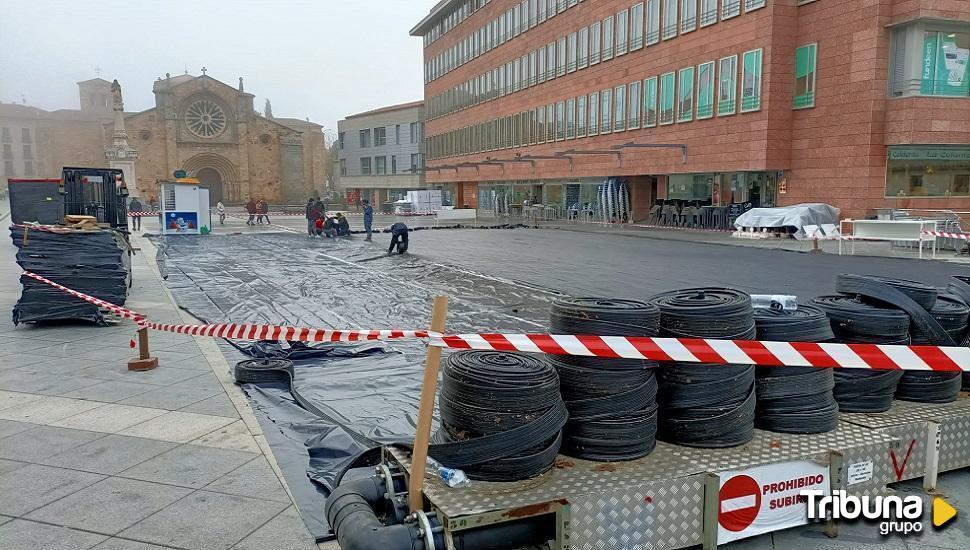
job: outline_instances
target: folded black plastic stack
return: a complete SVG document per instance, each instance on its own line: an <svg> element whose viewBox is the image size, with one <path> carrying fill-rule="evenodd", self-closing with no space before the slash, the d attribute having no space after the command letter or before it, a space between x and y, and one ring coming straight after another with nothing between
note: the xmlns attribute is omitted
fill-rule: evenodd
<svg viewBox="0 0 970 550"><path fill-rule="evenodd" d="M127 245L121 235L111 230L79 231L60 229L56 232L15 225L10 228L12 240L18 249L16 256L17 262L24 270L33 272L64 286L121 306L126 302L130 267ZM13 323L66 320L86 321L104 325L108 322L98 307L46 284L21 275L22 295L13 309Z"/></svg>
<svg viewBox="0 0 970 550"><path fill-rule="evenodd" d="M656 362L643 360L573 356L547 356L559 373L561 391L570 417L564 431L563 454L588 460L607 461L629 460L647 455L655 448L657 425L657 381L655 375ZM655 306L638 301L591 298L570 298L555 301L551 308L550 329L552 334L606 335L618 336L657 336L659 312Z"/></svg>
<svg viewBox="0 0 970 550"><path fill-rule="evenodd" d="M713 448L740 445L753 438L756 402L754 365L724 365L718 364L666 362L661 365L659 402L660 406L659 437L665 441L688 446ZM756 330L750 297L743 292L724 288L694 288L662 293L651 298L649 302L661 309L660 336L682 338L755 339Z"/></svg>
<svg viewBox="0 0 970 550"><path fill-rule="evenodd" d="M833 430L837 427L839 409L833 395L834 381L833 369L809 367L758 367L756 371L757 410L756 426L766 430L788 433L821 433ZM764 341L795 342L826 342L834 339L834 335L825 312L811 305L800 305L794 310L768 309L755 309L755 319L758 339Z"/></svg>
<svg viewBox="0 0 970 550"><path fill-rule="evenodd" d="M844 295L832 295L815 298L811 303L826 312L837 341L845 343L863 343L909 345L909 318L904 312L867 303L856 297ZM834 396L842 412L883 412L890 408L902 371L896 370L875 370L856 368L840 368L834 370Z"/></svg>
<svg viewBox="0 0 970 550"><path fill-rule="evenodd" d="M556 371L542 357L510 352L484 351L464 351L451 354L443 361L441 391L439 397L441 426L433 436L429 455L448 467L463 469L470 478L491 481L513 481L536 476L550 469L560 448L567 412L559 392L559 381Z"/></svg>

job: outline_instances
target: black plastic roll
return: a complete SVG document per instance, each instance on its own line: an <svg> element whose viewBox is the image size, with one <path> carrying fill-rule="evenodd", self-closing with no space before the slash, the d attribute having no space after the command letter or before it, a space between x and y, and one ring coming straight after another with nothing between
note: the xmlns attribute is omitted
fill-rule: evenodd
<svg viewBox="0 0 970 550"><path fill-rule="evenodd" d="M541 474L551 467L561 444L561 431L569 416L559 393L559 381L556 371L540 357L510 352L484 351L462 351L449 355L443 362L439 404L442 426L434 436L428 454L449 467L463 469L470 478L491 481L514 481Z"/></svg>
<svg viewBox="0 0 970 550"><path fill-rule="evenodd" d="M811 303L824 311L828 317L833 331L837 339L841 340L845 337L872 336L880 338L888 338L896 340L904 339L908 341L909 333L909 317L906 313L894 308L882 307L864 302L858 298L842 295L831 295L814 298Z"/></svg>
<svg viewBox="0 0 970 550"><path fill-rule="evenodd" d="M896 398L902 400L927 403L943 403L955 401L962 387L963 372L941 372L905 371L899 382L896 392ZM929 313L947 333L953 341L962 344L970 315L970 308L957 296L941 293ZM914 325L911 329L912 345L950 345L949 343L939 342L925 335Z"/></svg>
<svg viewBox="0 0 970 550"><path fill-rule="evenodd" d="M723 365L669 362L660 365L659 436L668 442L695 447L719 448L744 444L754 436L755 400L754 365ZM753 339L756 334L754 315L749 295L736 290L725 288L697 288L660 293L649 300L660 309L660 335L673 337L739 339Z"/></svg>
<svg viewBox="0 0 970 550"><path fill-rule="evenodd" d="M657 425L657 382L654 369L657 365L654 361L571 356L557 356L548 358L559 374L561 392L570 418L564 429L562 452L570 456L597 461L614 461L635 459L649 454L655 448ZM553 302L550 314L550 331L554 334L576 334L630 336L657 336L659 311L655 306L637 301L596 298L565 298Z"/></svg>
<svg viewBox="0 0 970 550"><path fill-rule="evenodd" d="M936 301L937 293L936 288L909 281L851 274L842 274L837 277L836 290L841 293L861 296L865 300L887 305L904 311L910 317L910 323L927 337L932 339L940 345L954 345L953 340L929 313ZM919 301L913 300L913 294Z"/></svg>
<svg viewBox="0 0 970 550"><path fill-rule="evenodd" d="M758 367L756 371L756 389L757 401L756 426L766 430L787 433L821 433L833 430L837 426L839 409L833 395L834 377L832 370L812 367ZM829 321L824 311L812 305L800 305L796 310L755 309L755 319L758 339L766 341L801 342L822 342L834 339L834 334Z"/></svg>
<svg viewBox="0 0 970 550"><path fill-rule="evenodd" d="M949 293L957 297L966 304L970 306L970 277L958 276L953 276L947 288ZM962 389L966 391L970 390L970 372L964 372L962 375ZM963 339L959 342L962 347L970 347L970 329L964 335Z"/></svg>
<svg viewBox="0 0 970 550"><path fill-rule="evenodd" d="M863 276L853 275L850 277L860 278L885 284L900 292L918 304L924 309L928 311L933 308L937 300L938 292L935 287L915 281L887 277L868 275ZM840 278L844 283L846 275L841 275ZM838 286L838 279L837 282L837 291L844 292Z"/></svg>

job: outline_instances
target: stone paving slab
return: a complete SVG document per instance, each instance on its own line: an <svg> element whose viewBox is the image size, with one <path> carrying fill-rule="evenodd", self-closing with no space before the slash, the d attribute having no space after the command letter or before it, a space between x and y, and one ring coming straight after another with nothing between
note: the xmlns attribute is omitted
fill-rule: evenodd
<svg viewBox="0 0 970 550"><path fill-rule="evenodd" d="M271 548L275 550L304 550L316 548L316 546L302 527L303 522L295 508L291 506L262 526L246 538L233 547L233 550L265 550Z"/></svg>
<svg viewBox="0 0 970 550"><path fill-rule="evenodd" d="M231 423L233 419L229 418L176 411L172 411L118 432L125 435L183 443L193 440Z"/></svg>
<svg viewBox="0 0 970 550"><path fill-rule="evenodd" d="M50 426L36 426L32 428L4 438L0 442L0 457L9 459L36 463L48 457L80 446L105 436L105 434Z"/></svg>
<svg viewBox="0 0 970 550"><path fill-rule="evenodd" d="M102 475L34 464L30 464L0 476L0 493L3 497L0 501L0 515L21 516L102 480L106 477Z"/></svg>
<svg viewBox="0 0 970 550"><path fill-rule="evenodd" d="M262 456L258 456L245 464L210 483L203 488L208 491L260 498L289 503L290 499L269 464Z"/></svg>
<svg viewBox="0 0 970 550"><path fill-rule="evenodd" d="M17 519L0 526L0 548L7 550L87 550L108 538L107 536L58 526Z"/></svg>
<svg viewBox="0 0 970 550"><path fill-rule="evenodd" d="M142 480L194 488L200 488L224 476L257 456L252 453L184 444L121 472L121 476Z"/></svg>
<svg viewBox="0 0 970 550"><path fill-rule="evenodd" d="M115 433L150 420L166 413L164 409L130 406L118 404L102 404L97 407L63 419L48 423L54 426L106 433Z"/></svg>
<svg viewBox="0 0 970 550"><path fill-rule="evenodd" d="M42 460L43 464L108 475L115 475L176 447L175 443L117 435L113 434L87 443Z"/></svg>

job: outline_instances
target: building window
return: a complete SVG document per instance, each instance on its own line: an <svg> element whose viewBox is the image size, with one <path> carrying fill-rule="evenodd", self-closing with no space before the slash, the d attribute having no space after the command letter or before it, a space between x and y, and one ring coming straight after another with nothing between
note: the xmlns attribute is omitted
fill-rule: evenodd
<svg viewBox="0 0 970 550"><path fill-rule="evenodd" d="M794 108L802 108L813 107L815 103L816 59L817 44L810 44L796 48L795 63L795 72L794 95L793 104Z"/></svg>
<svg viewBox="0 0 970 550"><path fill-rule="evenodd" d="M414 153L410 155L410 167L412 172L416 172L423 167L423 164L420 153Z"/></svg>
<svg viewBox="0 0 970 550"><path fill-rule="evenodd" d="M718 0L700 0L700 26L703 27L717 22Z"/></svg>
<svg viewBox="0 0 970 550"><path fill-rule="evenodd" d="M681 24L680 29L681 33L686 33L692 31L696 28L696 22L697 16L696 12L698 0L682 0L681 5L681 10L680 14Z"/></svg>
<svg viewBox="0 0 970 550"><path fill-rule="evenodd" d="M679 87L678 110L678 122L685 122L693 119L693 112L694 102L693 98L694 80L694 67L679 70Z"/></svg>
<svg viewBox="0 0 970 550"><path fill-rule="evenodd" d="M11 129L7 127L3 127L0 131L0 140L4 143L11 142L12 138L10 130Z"/></svg>
<svg viewBox="0 0 970 550"><path fill-rule="evenodd" d="M660 0L646 0L646 11L645 15L646 21L645 25L646 33L646 44L654 44L660 41Z"/></svg>
<svg viewBox="0 0 970 550"><path fill-rule="evenodd" d="M749 12L763 7L766 5L766 0L745 0L745 12Z"/></svg>
<svg viewBox="0 0 970 550"><path fill-rule="evenodd" d="M576 109L576 101L573 97L566 101L565 107L566 111L565 117L566 119L566 139L572 139L576 137L576 127L575 123Z"/></svg>
<svg viewBox="0 0 970 550"><path fill-rule="evenodd" d="M698 65L697 72L697 119L709 118L713 116L714 108L714 62L712 61Z"/></svg>
<svg viewBox="0 0 970 550"><path fill-rule="evenodd" d="M663 0L663 24L662 35L663 39L668 39L677 36L678 18L678 9L677 11L678 0Z"/></svg>
<svg viewBox="0 0 970 550"><path fill-rule="evenodd" d="M32 146L31 144L23 144L23 158L26 159L31 160L33 159Z"/></svg>
<svg viewBox="0 0 970 550"><path fill-rule="evenodd" d="M548 104L545 109L546 111L546 141L549 142L555 141L556 137L556 119L555 104Z"/></svg>
<svg viewBox="0 0 970 550"><path fill-rule="evenodd" d="M589 27L584 27L578 31L578 59L577 68L582 69L588 66L589 62Z"/></svg>
<svg viewBox="0 0 970 550"><path fill-rule="evenodd" d="M550 42L546 47L546 80L554 79L556 75L556 42Z"/></svg>
<svg viewBox="0 0 970 550"><path fill-rule="evenodd" d="M23 128L21 129L22 133L22 140L21 138L22 143L32 143L31 130L30 128Z"/></svg>
<svg viewBox="0 0 970 550"><path fill-rule="evenodd" d="M722 0L721 11L721 19L724 20L734 17L740 14L740 10L741 0Z"/></svg>
<svg viewBox="0 0 970 550"><path fill-rule="evenodd" d="M410 125L410 143L417 143L420 138L420 128L419 123L413 121Z"/></svg>
<svg viewBox="0 0 970 550"><path fill-rule="evenodd" d="M371 175L371 158L367 157L361 157L360 160L360 170L362 175Z"/></svg>
<svg viewBox="0 0 970 550"><path fill-rule="evenodd" d="M401 124L397 124L396 126L395 124L395 144L398 145L400 144Z"/></svg>
<svg viewBox="0 0 970 550"><path fill-rule="evenodd" d="M359 144L360 148L365 148L370 147L371 141L371 129L363 129L359 131Z"/></svg>
<svg viewBox="0 0 970 550"><path fill-rule="evenodd" d="M592 136L598 133L599 117L599 94L596 92L589 94L588 107L588 135Z"/></svg>
<svg viewBox="0 0 970 550"><path fill-rule="evenodd" d="M375 173L379 175L382 174L386 174L386 156L378 156L374 158L375 162Z"/></svg>
<svg viewBox="0 0 970 550"><path fill-rule="evenodd" d="M601 57L603 61L611 59L614 54L614 42L615 38L614 29L614 16L609 16L602 20L602 30L603 38L602 53Z"/></svg>
<svg viewBox="0 0 970 550"><path fill-rule="evenodd" d="M338 136L339 149L342 150L344 149L345 139L345 132L340 132L339 131Z"/></svg>
<svg viewBox="0 0 970 550"><path fill-rule="evenodd" d="M743 55L742 68L741 112L755 111L760 109L761 87L762 55L762 49L745 52Z"/></svg>
<svg viewBox="0 0 970 550"><path fill-rule="evenodd" d="M629 12L627 9L619 11L616 15L616 43L615 52L617 56L623 55L628 52Z"/></svg>
<svg viewBox="0 0 970 550"><path fill-rule="evenodd" d="M661 75L660 80L660 114L659 121L661 125L670 124L674 123L675 91L675 74L672 72Z"/></svg>
<svg viewBox="0 0 970 550"><path fill-rule="evenodd" d="M557 49L557 59L556 76L562 76L566 74L567 67L566 66L567 60L566 41L566 37L563 37L558 40Z"/></svg>
<svg viewBox="0 0 970 550"><path fill-rule="evenodd" d="M633 6L630 10L631 27L630 34L630 51L641 49L643 45L644 23L644 18L643 11L644 5L642 2Z"/></svg>
<svg viewBox="0 0 970 550"><path fill-rule="evenodd" d="M612 89L605 89L600 92L601 107L600 110L600 134L606 134L612 131Z"/></svg>
<svg viewBox="0 0 970 550"><path fill-rule="evenodd" d="M379 127L374 129L374 144L378 147L386 145L386 127Z"/></svg>
<svg viewBox="0 0 970 550"><path fill-rule="evenodd" d="M34 163L31 161L25 161L24 164L25 169L24 174L27 177L31 177L35 175L34 170Z"/></svg>
<svg viewBox="0 0 970 550"><path fill-rule="evenodd" d="M565 139L565 103L561 101L556 104L555 124L556 122L556 140L559 141Z"/></svg>
<svg viewBox="0 0 970 550"><path fill-rule="evenodd" d="M630 82L628 87L629 91L629 104L628 121L627 125L628 129L635 129L640 127L641 107L640 81Z"/></svg>
<svg viewBox="0 0 970 550"><path fill-rule="evenodd" d="M601 23L597 21L591 24L589 28L590 36L589 46L590 50L589 61L589 65L593 65L599 63L601 59Z"/></svg>
<svg viewBox="0 0 970 550"><path fill-rule="evenodd" d="M587 97L584 95L577 98L576 102L577 108L577 114L576 118L577 122L577 129L576 133L577 137L585 137L587 130L586 126L587 124Z"/></svg>
<svg viewBox="0 0 970 550"><path fill-rule="evenodd" d="M14 159L12 145L10 144L5 143L4 145L3 143L3 158L6 159Z"/></svg>
<svg viewBox="0 0 970 550"><path fill-rule="evenodd" d="M657 77L651 77L643 81L643 127L654 127L657 123L657 102L658 98L657 89Z"/></svg>
<svg viewBox="0 0 970 550"><path fill-rule="evenodd" d="M5 161L4 164L5 173L8 177L12 177L17 175L14 168L14 161Z"/></svg>
<svg viewBox="0 0 970 550"><path fill-rule="evenodd" d="M535 86L538 82L538 78L537 74L538 68L538 61L539 57L534 49L529 55L529 86Z"/></svg>
<svg viewBox="0 0 970 550"><path fill-rule="evenodd" d="M568 35L566 44L567 56L567 72L574 72L577 68L577 33L574 32Z"/></svg>
<svg viewBox="0 0 970 550"><path fill-rule="evenodd" d="M622 85L614 88L614 126L613 131L624 131L626 128L626 85Z"/></svg>
<svg viewBox="0 0 970 550"><path fill-rule="evenodd" d="M339 161L339 165L340 175L342 176L346 176L347 172L346 159L340 159Z"/></svg>
<svg viewBox="0 0 970 550"><path fill-rule="evenodd" d="M892 96L912 95L945 96L966 97L970 96L970 70L967 60L970 55L970 31L964 26L959 30L931 30L917 24L894 30L891 57L891 92Z"/></svg>
<svg viewBox="0 0 970 550"><path fill-rule="evenodd" d="M537 127L536 132L537 135L536 140L537 143L543 143L547 140L545 139L546 133L545 108L541 106L536 109L536 123Z"/></svg>
<svg viewBox="0 0 970 550"><path fill-rule="evenodd" d="M718 116L722 116L734 114L736 110L736 92L737 56L734 55L720 59L719 63L718 78L718 103L717 110Z"/></svg>
<svg viewBox="0 0 970 550"><path fill-rule="evenodd" d="M888 152L886 198L911 197L945 197L970 196L970 147L945 146L890 146Z"/></svg>

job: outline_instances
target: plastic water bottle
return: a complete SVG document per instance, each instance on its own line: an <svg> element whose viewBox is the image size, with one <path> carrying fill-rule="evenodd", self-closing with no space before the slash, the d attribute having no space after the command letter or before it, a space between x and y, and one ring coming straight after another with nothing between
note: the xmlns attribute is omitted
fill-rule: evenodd
<svg viewBox="0 0 970 550"><path fill-rule="evenodd" d="M428 466L434 469L445 484L452 488L469 485L471 483L464 472L459 469L447 468L432 458L428 456L427 461Z"/></svg>
<svg viewBox="0 0 970 550"><path fill-rule="evenodd" d="M756 308L771 309L779 309L787 311L793 310L797 310L797 296L792 295L770 294L751 294L752 307Z"/></svg>

